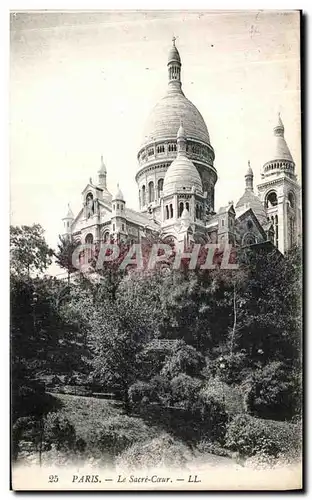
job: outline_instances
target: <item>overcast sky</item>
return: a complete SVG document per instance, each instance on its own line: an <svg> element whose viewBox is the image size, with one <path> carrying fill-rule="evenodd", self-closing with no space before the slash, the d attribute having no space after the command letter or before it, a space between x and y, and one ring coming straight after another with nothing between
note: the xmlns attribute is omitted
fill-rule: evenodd
<svg viewBox="0 0 312 500"><path fill-rule="evenodd" d="M270 158L273 136L272 130L280 110L285 127L285 136L300 175L300 53L299 12L207 11L70 12L64 13L19 13L11 16L10 131L11 205L11 224L40 223L45 228L47 241L55 248L58 235L62 229L61 219L66 212L68 201L76 215L81 206L81 193L90 177L95 181L102 153L108 172L108 187L114 193L118 181L129 207L138 208L137 190L134 178L138 166L136 156L142 139L144 124L151 110L167 89L167 55L174 33L182 61L182 83L184 93L196 106L204 117L216 155L215 164L219 178L216 185L216 208L231 200L237 201L244 189L244 174L250 159L255 176L255 185L260 179L261 165Z"/></svg>

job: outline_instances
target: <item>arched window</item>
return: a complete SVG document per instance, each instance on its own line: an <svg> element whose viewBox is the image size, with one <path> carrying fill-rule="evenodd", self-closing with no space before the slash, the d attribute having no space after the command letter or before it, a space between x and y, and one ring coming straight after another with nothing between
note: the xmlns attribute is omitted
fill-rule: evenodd
<svg viewBox="0 0 312 500"><path fill-rule="evenodd" d="M291 192L288 193L288 199L289 205L293 210L295 207L295 198L293 193Z"/></svg>
<svg viewBox="0 0 312 500"><path fill-rule="evenodd" d="M186 202L186 208L189 212L189 202Z"/></svg>
<svg viewBox="0 0 312 500"><path fill-rule="evenodd" d="M170 204L170 218L173 218L173 206L174 205Z"/></svg>
<svg viewBox="0 0 312 500"><path fill-rule="evenodd" d="M94 243L93 242L93 236L90 232L89 235L88 233L85 239L85 243L90 244Z"/></svg>
<svg viewBox="0 0 312 500"><path fill-rule="evenodd" d="M199 217L199 208L197 204L196 206L196 219L200 218Z"/></svg>
<svg viewBox="0 0 312 500"><path fill-rule="evenodd" d="M89 263L92 258L92 248L87 248L85 252L84 253L85 259L85 263ZM88 244L92 245L93 243L93 236L90 232L86 237L85 239L85 243Z"/></svg>
<svg viewBox="0 0 312 500"><path fill-rule="evenodd" d="M169 219L169 209L167 204L165 208L166 212L166 219Z"/></svg>
<svg viewBox="0 0 312 500"><path fill-rule="evenodd" d="M104 241L105 243L109 241L109 233L107 230L104 234Z"/></svg>
<svg viewBox="0 0 312 500"><path fill-rule="evenodd" d="M150 181L148 185L148 198L149 202L153 202L154 200L154 185L153 181Z"/></svg>
<svg viewBox="0 0 312 500"><path fill-rule="evenodd" d="M163 190L163 185L164 179L159 179L158 182L157 186L157 190L158 198L160 198L161 193Z"/></svg>
<svg viewBox="0 0 312 500"><path fill-rule="evenodd" d="M179 205L179 217L181 217L184 207L184 206L183 202L180 202Z"/></svg>
<svg viewBox="0 0 312 500"><path fill-rule="evenodd" d="M256 243L256 239L255 235L254 235L250 233L246 233L243 238L243 245L251 245Z"/></svg>
<svg viewBox="0 0 312 500"><path fill-rule="evenodd" d="M199 211L199 219L202 220L202 210L203 212L202 206L200 206Z"/></svg>
<svg viewBox="0 0 312 500"><path fill-rule="evenodd" d="M278 201L277 200L277 195L275 191L271 191L266 197L265 204L267 208L270 208L274 206L277 206Z"/></svg>
<svg viewBox="0 0 312 500"><path fill-rule="evenodd" d="M142 206L143 208L146 204L146 189L144 184L142 187Z"/></svg>

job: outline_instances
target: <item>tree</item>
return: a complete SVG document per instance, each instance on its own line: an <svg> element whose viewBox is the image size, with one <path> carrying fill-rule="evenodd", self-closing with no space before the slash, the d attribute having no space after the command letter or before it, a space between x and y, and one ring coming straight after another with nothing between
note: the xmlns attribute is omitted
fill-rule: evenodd
<svg viewBox="0 0 312 500"><path fill-rule="evenodd" d="M253 416L277 420L292 419L297 413L301 405L300 396L300 382L295 371L291 370L281 362L275 361L268 364L263 368L257 370L248 377L245 382L245 402L246 410Z"/></svg>
<svg viewBox="0 0 312 500"><path fill-rule="evenodd" d="M10 226L10 256L12 273L19 275L25 275L29 278L32 272L42 273L52 262L51 258L53 254L53 252L46 243L44 236L44 231L40 224L34 224L30 226L23 225L21 226Z"/></svg>
<svg viewBox="0 0 312 500"><path fill-rule="evenodd" d="M93 300L88 311L89 337L89 344L93 355L92 359L93 373L94 378L104 386L120 392L125 405L126 410L129 410L129 396L128 391L130 387L139 377L141 369L140 355L144 347L153 337L157 336L159 311L159 295L157 287L159 277L155 275L143 275L135 273L126 275L120 284L116 292L116 298L114 302L101 294L101 284L96 288L99 288L97 295ZM102 301L97 301L100 296Z"/></svg>
<svg viewBox="0 0 312 500"><path fill-rule="evenodd" d="M70 275L77 271L76 267L73 264L73 256L75 249L80 245L79 241L75 241L74 239L64 236L59 236L58 248L54 255L56 259L56 262L59 266L67 271L68 284L70 284Z"/></svg>
<svg viewBox="0 0 312 500"><path fill-rule="evenodd" d="M74 318L67 313L68 303L60 303L60 296L65 288L63 282L48 277L31 279L14 275L11 278L11 356L13 419L32 414L41 415L49 408L48 399L45 394L43 382L48 374L71 374L74 370L83 371L85 366L84 358L87 354L86 340L78 324L74 322Z"/></svg>
<svg viewBox="0 0 312 500"><path fill-rule="evenodd" d="M205 362L204 357L192 346L188 345L182 340L175 345L175 349L171 354L167 356L163 366L161 370L161 374L172 379L182 374L192 377L199 377L203 368L204 368Z"/></svg>

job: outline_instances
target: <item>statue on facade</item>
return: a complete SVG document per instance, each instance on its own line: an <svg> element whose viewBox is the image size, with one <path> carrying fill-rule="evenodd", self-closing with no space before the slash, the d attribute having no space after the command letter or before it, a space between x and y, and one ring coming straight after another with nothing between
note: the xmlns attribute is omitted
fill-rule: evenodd
<svg viewBox="0 0 312 500"><path fill-rule="evenodd" d="M87 196L86 201L86 217L89 218L94 215L94 206L93 197L91 193L90 192Z"/></svg>

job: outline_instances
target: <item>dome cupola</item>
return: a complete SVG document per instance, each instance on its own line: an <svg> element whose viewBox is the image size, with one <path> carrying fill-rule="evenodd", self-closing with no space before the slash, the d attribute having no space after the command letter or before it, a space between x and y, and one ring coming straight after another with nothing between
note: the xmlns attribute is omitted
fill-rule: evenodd
<svg viewBox="0 0 312 500"><path fill-rule="evenodd" d="M113 201L124 201L124 197L122 192L119 186L119 182L117 185L117 191L114 197L113 196Z"/></svg>
<svg viewBox="0 0 312 500"><path fill-rule="evenodd" d="M285 129L279 112L278 117L277 125L273 128L273 142L271 151L268 155L268 161L264 164L262 177L270 176L280 172L284 172L292 178L295 178L295 164L291 154L284 136Z"/></svg>
<svg viewBox="0 0 312 500"><path fill-rule="evenodd" d="M172 40L173 44L169 51L168 58L168 65L171 63L179 63L181 66L181 60L180 55L175 45L176 37L173 37Z"/></svg>
<svg viewBox="0 0 312 500"><path fill-rule="evenodd" d="M172 162L167 171L164 179L163 194L165 196L179 192L189 192L193 190L201 195L203 191L202 182L196 167L190 159L186 155L186 147L187 141L183 125L181 122L177 135L177 158Z"/></svg>
<svg viewBox="0 0 312 500"><path fill-rule="evenodd" d="M153 202L155 210L160 203L160 190L157 186L162 186L167 171L171 164L177 156L177 132L182 118L184 132L187 138L185 157L191 161L192 165L196 168L201 179L202 190L206 195L207 204L213 211L214 207L214 187L217 180L217 174L214 164L215 153L211 145L209 133L205 122L201 114L194 104L185 96L182 87L181 69L182 65L180 54L176 46L176 39L174 36L168 55L167 65L168 73L168 83L167 92L152 110L148 118L144 129L142 142L137 156L139 165L135 178L138 185L140 207L143 212L147 210L146 195L148 186L152 186L151 193L155 192L155 196L149 196L149 201Z"/></svg>
<svg viewBox="0 0 312 500"><path fill-rule="evenodd" d="M250 165L250 161L248 161L248 167L247 171L245 175L245 191L237 203L235 207L237 211L244 208L247 210L252 209L258 220L259 220L260 224L264 224L267 220L266 212L262 203L259 197L254 193L253 186L253 171Z"/></svg>

